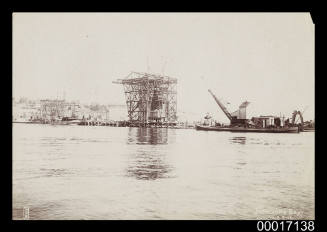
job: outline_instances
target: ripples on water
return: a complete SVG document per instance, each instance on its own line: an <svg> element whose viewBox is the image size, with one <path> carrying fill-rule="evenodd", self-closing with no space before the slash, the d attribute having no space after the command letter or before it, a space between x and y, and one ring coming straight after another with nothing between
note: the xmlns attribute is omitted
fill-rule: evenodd
<svg viewBox="0 0 327 232"><path fill-rule="evenodd" d="M96 127L78 126L64 126L13 124L13 219L22 219L22 207L29 207L30 219L314 219L314 133L310 132L297 134L267 134L194 131L190 129Z"/></svg>

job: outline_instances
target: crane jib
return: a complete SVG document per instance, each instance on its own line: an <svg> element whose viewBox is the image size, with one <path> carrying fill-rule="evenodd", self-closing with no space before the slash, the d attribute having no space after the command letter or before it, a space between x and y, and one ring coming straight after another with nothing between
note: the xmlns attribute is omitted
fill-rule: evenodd
<svg viewBox="0 0 327 232"><path fill-rule="evenodd" d="M208 91L213 97L216 102L228 118L230 120L232 120L233 119L231 115L227 110L227 109L217 98L212 92L209 88Z"/></svg>

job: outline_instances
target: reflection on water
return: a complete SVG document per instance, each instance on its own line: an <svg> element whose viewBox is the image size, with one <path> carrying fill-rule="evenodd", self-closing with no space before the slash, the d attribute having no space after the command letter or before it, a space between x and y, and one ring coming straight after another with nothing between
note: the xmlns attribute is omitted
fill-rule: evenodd
<svg viewBox="0 0 327 232"><path fill-rule="evenodd" d="M168 178L172 177L170 173L173 169L171 165L167 164L165 152L160 152L155 148L157 147L149 146L144 147L139 145L156 145L160 144L165 145L168 143L168 128L129 128L127 143L132 146L136 144L135 151L131 155L130 153L129 164L127 170L127 176L133 177L137 179L144 180L154 180L162 178Z"/></svg>
<svg viewBox="0 0 327 232"><path fill-rule="evenodd" d="M233 137L229 139L231 143L240 144L245 145L246 143L246 137Z"/></svg>
<svg viewBox="0 0 327 232"><path fill-rule="evenodd" d="M128 138L127 143L130 144L138 144L142 145L147 144L151 145L166 144L168 143L168 128L144 128L140 127L134 128L130 127L128 133Z"/></svg>
<svg viewBox="0 0 327 232"><path fill-rule="evenodd" d="M173 176L169 175L173 168L165 162L164 157L163 157L156 155L151 155L151 153L143 152L145 153L135 154L134 157L129 160L129 164L127 170L127 176L133 177L137 179L144 180L154 180L162 178L169 178Z"/></svg>

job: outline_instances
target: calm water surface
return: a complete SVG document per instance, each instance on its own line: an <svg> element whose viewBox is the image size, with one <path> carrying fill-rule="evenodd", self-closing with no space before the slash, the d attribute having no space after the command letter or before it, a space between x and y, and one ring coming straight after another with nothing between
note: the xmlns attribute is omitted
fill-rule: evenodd
<svg viewBox="0 0 327 232"><path fill-rule="evenodd" d="M21 219L23 215L23 207L29 207L29 219L314 219L314 133L308 132L297 134L276 134L240 133L207 131L198 131L191 129L102 127L72 126L59 126L28 124L13 124L13 219Z"/></svg>

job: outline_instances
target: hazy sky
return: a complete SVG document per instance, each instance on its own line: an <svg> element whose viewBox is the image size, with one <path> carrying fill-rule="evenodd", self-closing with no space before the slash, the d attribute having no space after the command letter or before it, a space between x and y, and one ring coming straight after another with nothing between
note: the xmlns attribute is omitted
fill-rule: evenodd
<svg viewBox="0 0 327 232"><path fill-rule="evenodd" d="M111 82L118 78L124 78L131 71L147 72L163 74L178 78L178 111L182 118L183 112L191 117L202 117L207 112L211 113L215 119L227 122L226 118L207 91L209 86L219 99L230 103L229 107L232 112L244 101L248 99L251 103L248 108L248 117L259 115L284 115L289 117L294 109L305 110L304 116L305 120L314 119L314 26L309 13L154 13L14 13L13 18L13 93L16 98L23 96L31 98L53 98L66 92L66 100L80 100L80 102L97 102L105 104L126 104L122 86Z"/></svg>

